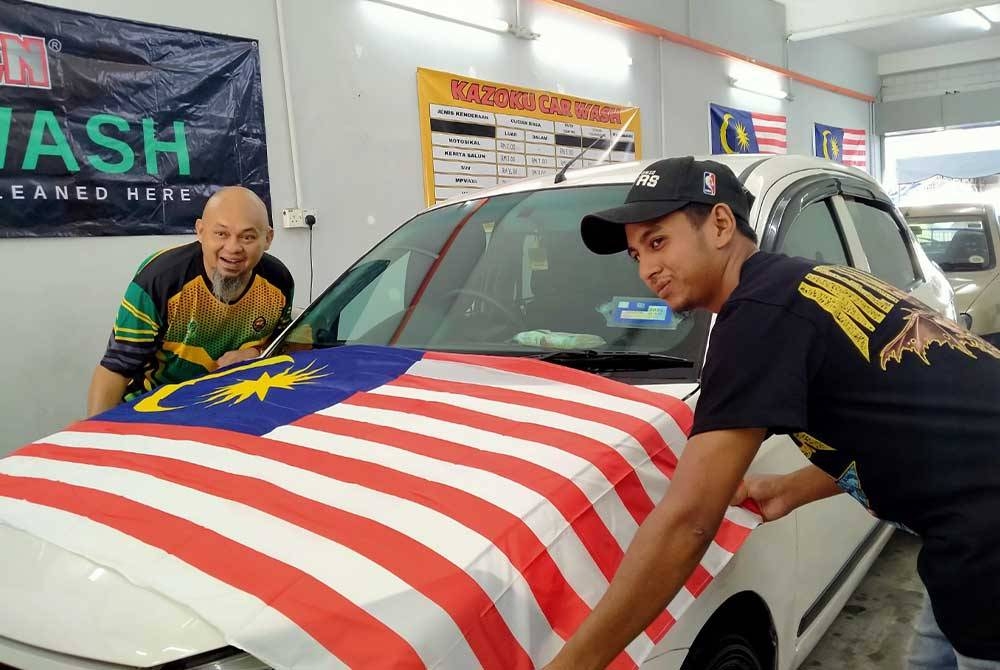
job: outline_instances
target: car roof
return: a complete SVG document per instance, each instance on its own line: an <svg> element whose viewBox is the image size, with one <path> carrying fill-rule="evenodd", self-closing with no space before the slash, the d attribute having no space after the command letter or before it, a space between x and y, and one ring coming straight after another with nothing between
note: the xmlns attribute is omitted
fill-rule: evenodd
<svg viewBox="0 0 1000 670"><path fill-rule="evenodd" d="M479 190L438 203L429 209L465 201L506 194L546 189L615 184L632 184L642 170L661 158L651 158L630 162L567 170L565 181L555 185L553 175L529 178L492 188ZM738 177L749 168L753 168L754 173L766 172L766 183L792 172L814 169L838 172L860 178L874 186L881 193L881 187L866 173L856 168L820 158L798 155L750 154L728 154L724 155L696 155L695 160L711 160L727 165Z"/></svg>
<svg viewBox="0 0 1000 670"><path fill-rule="evenodd" d="M969 200L961 202L938 203L927 205L911 205L901 206L900 210L908 217L927 217L973 215L981 215L985 213L990 204L980 201Z"/></svg>

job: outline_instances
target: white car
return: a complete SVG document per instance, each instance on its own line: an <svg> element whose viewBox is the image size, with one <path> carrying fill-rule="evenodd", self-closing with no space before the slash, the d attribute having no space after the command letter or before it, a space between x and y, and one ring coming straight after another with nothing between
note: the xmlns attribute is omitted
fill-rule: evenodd
<svg viewBox="0 0 1000 670"><path fill-rule="evenodd" d="M570 171L560 184L550 176L468 194L467 198L438 204L414 217L362 258L303 312L266 354L344 345L374 344L438 351L538 357L678 398L694 408L712 320L705 312L679 315L650 327L623 322L618 306L650 296L627 256L596 256L584 249L578 227L583 214L619 204L647 161ZM642 667L651 670L791 669L800 665L831 623L892 532L845 494L801 509L779 521L761 525L647 657ZM268 666L229 644L222 633L194 611L81 556L9 526L0 526L4 563L0 581L0 663L24 670L157 668L161 670L251 670ZM712 156L730 166L756 198L750 217L764 249L868 270L954 319L953 292L941 272L930 262L881 188L865 173L811 157ZM751 470L772 473L793 471L807 462L791 440L781 435L766 441Z"/></svg>
<svg viewBox="0 0 1000 670"><path fill-rule="evenodd" d="M988 200L906 206L900 207L914 235L927 255L942 269L956 293L955 300L960 322L969 330L996 346L1000 343L1000 284L996 281L1000 274L996 258L996 250L1000 242L1000 221L995 203Z"/></svg>

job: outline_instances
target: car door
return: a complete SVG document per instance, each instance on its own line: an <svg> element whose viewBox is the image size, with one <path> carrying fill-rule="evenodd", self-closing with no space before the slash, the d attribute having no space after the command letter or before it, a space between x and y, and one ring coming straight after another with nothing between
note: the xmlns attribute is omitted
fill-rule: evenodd
<svg viewBox="0 0 1000 670"><path fill-rule="evenodd" d="M798 635L802 636L828 604L852 566L854 558L860 555L880 523L859 504L847 495L840 495L802 507L796 512L797 554L794 607L798 621ZM841 184L830 175L816 174L807 177L789 181L774 202L761 243L762 249L802 257L823 263L851 265L868 271L868 261L857 234L845 216ZM799 468L809 463L789 438L781 438L789 442L788 449L794 452Z"/></svg>

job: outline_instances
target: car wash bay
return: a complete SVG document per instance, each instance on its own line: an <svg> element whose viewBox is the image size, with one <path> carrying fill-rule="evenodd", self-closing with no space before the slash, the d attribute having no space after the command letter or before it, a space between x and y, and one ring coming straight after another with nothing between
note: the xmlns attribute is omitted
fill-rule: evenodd
<svg viewBox="0 0 1000 670"><path fill-rule="evenodd" d="M943 270L961 280L958 297L972 296L968 273L995 271L999 237L991 237L988 207L1000 188L1000 5L975 6L956 0L892 0L838 3L835 13L808 0L590 0L482 0L477 11L444 0L410 3L339 0L164 1L46 0L39 5L251 40L259 55L270 201L276 233L271 252L285 262L296 280L295 307L299 312L374 245L430 203L518 178L553 174L593 139L608 143L583 154L578 167L678 155L757 151L815 156L855 166L874 177L903 210L959 202L979 209L934 214L912 223L914 235ZM0 334L6 383L0 391L0 456L82 418L89 376L102 353L123 291L140 261L160 249L190 242L193 234L109 235L46 237L16 236L0 238L0 263L9 279L0 289L9 317ZM105 168L156 179L146 163L182 154L169 130L174 109L126 119L111 111L60 141L52 107L21 121L13 120L2 86L46 82L28 78L22 60L40 78L39 47L56 63L62 46L42 33L34 43L0 25L1 53L22 53L23 60L5 57L0 76L0 178L55 160L86 169L102 154ZM921 598L914 567L919 542L897 532L802 667L897 669ZM53 207L99 201L106 186L58 183L41 188ZM477 120L445 118L463 106L490 119L493 146L444 144L471 141L459 131ZM993 306L969 299L958 308L973 331L987 336L1000 328L984 325ZM438 73L453 103L428 102L417 71ZM0 184L5 213L38 193L18 182ZM949 252L946 245L979 235L985 251ZM615 138L607 125L633 112L637 122ZM553 113L548 126L516 125L539 110ZM515 156L485 169L479 152ZM532 262L539 271L554 259L532 248ZM167 187L158 187L140 197L163 202ZM475 24L486 15L495 22L485 30ZM180 186L169 191L171 200L185 197ZM309 212L316 228L298 224ZM0 225L17 225L16 216L6 216ZM13 12L19 3L1 0Z"/></svg>

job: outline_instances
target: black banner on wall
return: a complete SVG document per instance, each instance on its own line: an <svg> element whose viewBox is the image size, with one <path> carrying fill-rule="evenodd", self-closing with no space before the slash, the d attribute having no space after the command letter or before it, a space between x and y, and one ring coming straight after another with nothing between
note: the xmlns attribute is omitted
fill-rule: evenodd
<svg viewBox="0 0 1000 670"><path fill-rule="evenodd" d="M260 64L256 41L126 21L11 0L0 0L0 237L123 235L190 233L208 197L220 186L239 184L254 190L270 205Z"/></svg>

